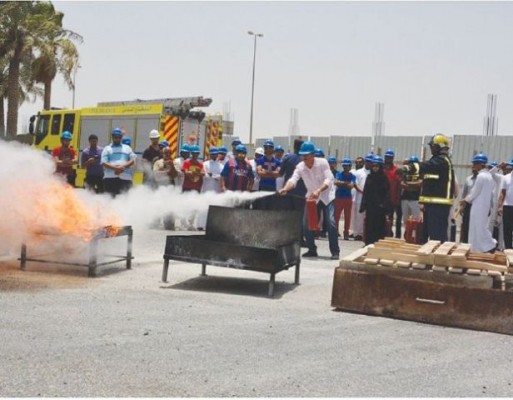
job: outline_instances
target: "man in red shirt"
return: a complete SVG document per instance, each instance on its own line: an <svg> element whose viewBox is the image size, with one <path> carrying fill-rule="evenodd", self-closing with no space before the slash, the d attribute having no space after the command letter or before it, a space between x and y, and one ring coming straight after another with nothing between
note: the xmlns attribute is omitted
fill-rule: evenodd
<svg viewBox="0 0 513 400"><path fill-rule="evenodd" d="M394 158L395 154L392 149L388 149L385 153L384 162L384 172L388 179L390 187L390 201L391 209L386 217L393 223L394 213L396 217L395 230L395 238L401 238L402 211L400 199L401 191L401 172L394 163ZM391 225L389 231L387 228L387 236L393 236Z"/></svg>
<svg viewBox="0 0 513 400"><path fill-rule="evenodd" d="M195 191L200 192L202 187L203 181L203 177L205 174L204 167L202 162L198 160L200 153L199 146L195 145L190 146L191 158L185 160L182 166L182 170L184 173L184 180L182 188L183 192L195 190Z"/></svg>
<svg viewBox="0 0 513 400"><path fill-rule="evenodd" d="M77 153L70 145L72 139L72 135L69 131L64 131L61 136L61 146L56 147L52 151L52 156L55 162L56 166L56 173L65 176L68 183L69 184L74 187L76 178L76 171L73 167L73 165L76 165L78 161Z"/></svg>
<svg viewBox="0 0 513 400"><path fill-rule="evenodd" d="M200 153L199 146L195 145L189 146L191 157L183 162L181 170L184 174L184 178L182 188L182 192L196 191L200 194L203 182L203 177L205 174L203 163L198 160ZM194 222L197 213L196 212L186 220L188 221L182 220L182 225L185 221L186 229L192 231L197 230L194 224Z"/></svg>

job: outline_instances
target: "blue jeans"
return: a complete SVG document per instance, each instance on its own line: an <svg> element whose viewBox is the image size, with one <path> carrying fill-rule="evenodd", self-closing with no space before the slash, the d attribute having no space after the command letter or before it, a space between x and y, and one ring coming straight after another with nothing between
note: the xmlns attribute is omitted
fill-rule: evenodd
<svg viewBox="0 0 513 400"><path fill-rule="evenodd" d="M338 230L336 226L335 219L335 201L333 200L327 205L319 201L318 205L321 209L325 221L328 221L328 234L329 246L331 255L339 255L340 251L338 240ZM306 218L306 208L305 210L303 221L303 228L304 230L306 243L309 251L316 251L317 248L315 244L315 231L309 231Z"/></svg>

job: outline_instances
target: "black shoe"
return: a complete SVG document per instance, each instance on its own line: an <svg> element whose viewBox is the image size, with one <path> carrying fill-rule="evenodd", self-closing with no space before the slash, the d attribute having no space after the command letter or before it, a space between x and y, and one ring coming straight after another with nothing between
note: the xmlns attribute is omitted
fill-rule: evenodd
<svg viewBox="0 0 513 400"><path fill-rule="evenodd" d="M335 254L331 256L330 259L333 260L339 260L339 254Z"/></svg>
<svg viewBox="0 0 513 400"><path fill-rule="evenodd" d="M303 254L302 253L302 257L316 257L318 256L317 251L313 251L309 250L309 251Z"/></svg>
<svg viewBox="0 0 513 400"><path fill-rule="evenodd" d="M363 237L360 235L356 235L354 238L355 241L363 241Z"/></svg>
<svg viewBox="0 0 513 400"><path fill-rule="evenodd" d="M344 240L349 240L349 235L348 234L344 234Z"/></svg>

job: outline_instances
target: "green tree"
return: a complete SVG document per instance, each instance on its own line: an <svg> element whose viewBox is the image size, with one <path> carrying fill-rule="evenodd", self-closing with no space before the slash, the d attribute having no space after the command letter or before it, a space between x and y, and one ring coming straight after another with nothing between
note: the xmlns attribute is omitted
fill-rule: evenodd
<svg viewBox="0 0 513 400"><path fill-rule="evenodd" d="M56 12L51 2L38 2L34 1L26 2L0 2L0 59L7 61L8 73L7 82L3 89L7 91L7 124L6 128L7 136L11 137L16 135L18 119L18 110L22 97L21 84L22 72L27 65L34 66L32 72L38 71L39 76L35 79L44 77L44 73L37 70L46 70L48 76L51 68L44 66L54 64L56 73L63 72L68 83L71 72L66 76L66 71L70 71L74 68L68 66L69 62L78 62L78 53L74 47L76 56L65 59L71 53L69 44L61 44L72 37L80 38L79 36L63 29L62 25L63 13ZM63 56L62 46L66 48L66 56ZM42 60L35 63L37 59L42 57ZM47 78L42 82L46 85ZM53 61L50 54L54 55Z"/></svg>
<svg viewBox="0 0 513 400"><path fill-rule="evenodd" d="M50 109L51 105L51 95L52 83L58 72L62 75L71 90L74 84L72 77L74 69L78 67L79 55L78 51L73 40L82 42L82 37L71 31L62 28L62 19L64 14L56 12L56 21L61 28L54 32L50 32L41 45L37 49L38 57L32 62L32 75L35 81L44 85L44 109Z"/></svg>
<svg viewBox="0 0 513 400"><path fill-rule="evenodd" d="M42 98L44 94L43 90L40 87L36 86L32 74L31 61L31 57L28 57L24 62L22 60L20 72L19 105L20 105L27 101L35 102L38 97ZM0 60L0 138L5 137L5 100L7 99L8 91L8 72L7 61L5 58Z"/></svg>

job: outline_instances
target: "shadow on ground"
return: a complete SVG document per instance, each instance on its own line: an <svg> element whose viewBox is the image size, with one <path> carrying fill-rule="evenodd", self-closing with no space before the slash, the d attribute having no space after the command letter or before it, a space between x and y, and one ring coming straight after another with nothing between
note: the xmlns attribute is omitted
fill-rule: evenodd
<svg viewBox="0 0 513 400"><path fill-rule="evenodd" d="M255 297L268 298L268 280L260 279L245 278L218 276L201 276L189 279L176 284L160 287L166 289L186 290L216 293L222 293L236 295L251 296ZM274 288L274 294L273 299L279 299L285 294L292 291L297 287L294 283L276 280Z"/></svg>
<svg viewBox="0 0 513 400"><path fill-rule="evenodd" d="M0 262L0 291L28 291L48 289L56 289L80 287L88 285L94 284L95 278L88 277L88 269L85 267L73 266L59 266L52 264L46 264L34 262L28 264L25 271L20 270L18 261L7 261L5 262ZM97 277L106 276L126 271L125 266L122 264L118 266L111 266L99 267L97 271Z"/></svg>

